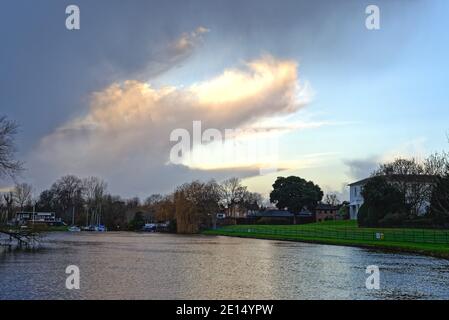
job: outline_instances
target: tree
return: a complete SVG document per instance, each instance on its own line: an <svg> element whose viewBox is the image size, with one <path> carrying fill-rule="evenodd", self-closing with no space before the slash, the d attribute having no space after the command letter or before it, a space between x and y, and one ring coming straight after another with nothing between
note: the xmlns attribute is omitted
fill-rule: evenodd
<svg viewBox="0 0 449 320"><path fill-rule="evenodd" d="M164 198L161 194L151 194L145 201L145 206L151 207L152 206L161 202Z"/></svg>
<svg viewBox="0 0 449 320"><path fill-rule="evenodd" d="M81 179L73 175L67 175L62 177L58 180L52 185L51 190L54 195L55 199L60 207L64 213L66 219L74 218L76 208L82 208L83 204L83 197L84 187Z"/></svg>
<svg viewBox="0 0 449 320"><path fill-rule="evenodd" d="M359 226L368 227L372 227L381 226L387 216L397 215L397 220L404 220L406 216L405 213L409 211L405 203L405 194L395 185L389 182L385 176L378 176L370 180L364 187L362 191L362 195L364 199L364 203L360 209L358 215L358 222ZM396 224L401 224L402 221L396 221Z"/></svg>
<svg viewBox="0 0 449 320"><path fill-rule="evenodd" d="M258 193L246 191L243 195L241 203L242 207L248 211L254 211L259 210L262 204L263 200L262 195Z"/></svg>
<svg viewBox="0 0 449 320"><path fill-rule="evenodd" d="M220 194L219 190L220 188L216 182L212 180L207 183L196 181L184 184L176 189L174 196L175 213L178 233L196 233L202 228L209 227L215 223L215 216L219 208Z"/></svg>
<svg viewBox="0 0 449 320"><path fill-rule="evenodd" d="M174 202L174 194L170 194L163 197L162 200L158 201L158 202L153 204L154 211L154 215L156 220L165 222L170 221L174 221L176 212Z"/></svg>
<svg viewBox="0 0 449 320"><path fill-rule="evenodd" d="M199 215L197 209L193 200L189 198L187 193L186 186L176 189L174 196L174 204L176 217L177 229L177 233L181 233L190 234L197 233L199 229Z"/></svg>
<svg viewBox="0 0 449 320"><path fill-rule="evenodd" d="M48 189L50 190L46 190L42 191L36 204L36 208L38 211L53 212L58 213L62 211L63 210L60 205L58 201L57 196L54 189Z"/></svg>
<svg viewBox="0 0 449 320"><path fill-rule="evenodd" d="M325 198L324 203L332 206L336 206L340 204L340 202L336 194L326 194Z"/></svg>
<svg viewBox="0 0 449 320"><path fill-rule="evenodd" d="M432 193L431 201L430 214L430 218L432 219L433 223L439 226L447 227L449 224L449 176L445 176L438 179L438 181Z"/></svg>
<svg viewBox="0 0 449 320"><path fill-rule="evenodd" d="M86 222L88 224L98 224L101 217L102 202L107 188L107 183L103 180L99 178L95 177L89 177L82 180L82 186L86 202L87 209L87 213Z"/></svg>
<svg viewBox="0 0 449 320"><path fill-rule="evenodd" d="M392 162L385 163L380 165L378 169L375 171L373 175L420 175L425 173L424 166L414 158L408 159L401 158L397 158Z"/></svg>
<svg viewBox="0 0 449 320"><path fill-rule="evenodd" d="M105 226L110 230L126 230L131 228L128 224L128 220L126 214L127 210L125 202L118 196L113 196L108 194L103 196L102 203L102 208L103 214L102 221Z"/></svg>
<svg viewBox="0 0 449 320"><path fill-rule="evenodd" d="M220 202L228 211L229 217L235 217L236 207L237 209L238 204L242 201L244 196L247 191L247 188L241 184L241 180L239 178L233 177L222 182L219 187Z"/></svg>
<svg viewBox="0 0 449 320"><path fill-rule="evenodd" d="M32 199L32 186L29 184L25 183L21 183L15 185L13 192L14 201L16 202L20 209L22 212L25 206L25 205L31 203Z"/></svg>
<svg viewBox="0 0 449 320"><path fill-rule="evenodd" d="M133 230L138 231L136 230L141 230L145 224L145 219L144 221L143 213L139 211L140 212L136 212L134 217L132 221L130 223L130 229Z"/></svg>
<svg viewBox="0 0 449 320"><path fill-rule="evenodd" d="M133 197L133 198L126 200L126 206L130 209L136 208L140 206L140 201L139 197Z"/></svg>
<svg viewBox="0 0 449 320"><path fill-rule="evenodd" d="M350 203L347 201L343 201L338 211L338 215L341 219L346 220L350 218Z"/></svg>
<svg viewBox="0 0 449 320"><path fill-rule="evenodd" d="M5 176L13 176L22 170L22 163L14 159L15 148L14 145L14 137L17 133L18 125L14 122L7 119L6 117L2 116L0 119L0 177Z"/></svg>
<svg viewBox="0 0 449 320"><path fill-rule="evenodd" d="M434 173L440 169L436 169L439 166L438 161L434 161L430 158L424 163L419 163L415 158L407 159L399 158L391 162L381 165L373 174L373 176L383 176L388 177L389 181L394 184L405 197L403 198L404 206L409 207L409 216L417 216L421 208L430 201L433 185L434 184L421 182L419 183L410 183L409 179L407 179L407 176L413 176L411 180L414 180L416 176L421 176Z"/></svg>
<svg viewBox="0 0 449 320"><path fill-rule="evenodd" d="M7 223L7 218L6 203L4 201L3 197L0 197L0 226Z"/></svg>
<svg viewBox="0 0 449 320"><path fill-rule="evenodd" d="M440 177L448 176L449 174L449 153L447 152L443 152L441 153L435 153L429 156L424 162L424 166L425 174L430 175L432 175Z"/></svg>
<svg viewBox="0 0 449 320"><path fill-rule="evenodd" d="M300 212L304 208L311 210L315 208L319 201L321 201L323 197L323 193L319 186L310 181L294 176L286 177L278 177L273 185L273 189L270 194L270 201L276 204L277 208L281 209L281 210L286 208L290 211L296 214Z"/></svg>
<svg viewBox="0 0 449 320"><path fill-rule="evenodd" d="M4 202L6 213L6 221L8 221L13 218L14 199L13 193L14 192L10 191L4 194L3 195Z"/></svg>

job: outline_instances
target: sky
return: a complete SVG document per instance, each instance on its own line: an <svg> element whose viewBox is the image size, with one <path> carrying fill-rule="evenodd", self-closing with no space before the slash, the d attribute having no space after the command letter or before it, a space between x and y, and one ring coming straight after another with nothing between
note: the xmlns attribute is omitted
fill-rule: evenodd
<svg viewBox="0 0 449 320"><path fill-rule="evenodd" d="M277 176L297 175L319 184L325 192L336 192L343 200L347 195L347 183L367 176L378 164L401 156L422 158L431 153L448 149L449 115L449 61L449 23L446 18L449 7L447 0L423 1L370 1L356 0L318 1L281 0L153 1L134 0L126 1L16 1L4 0L0 12L0 114L18 122L21 128L17 138L17 157L24 161L26 170L15 180L31 183L37 193L48 187L61 175L98 176L108 181L110 193L144 197L154 193L168 193L180 184L193 180L224 179L234 176L241 177L250 190L267 195ZM365 27L366 6L376 4L380 10L380 30L370 30ZM80 8L80 30L67 30L65 8L74 3ZM172 152L180 143L178 132L188 132L190 149L179 162L173 161ZM195 143L194 124L201 121L201 133L220 133L225 141ZM0 183L0 191L9 187L15 182L4 178ZM235 131L225 139L226 130Z"/></svg>

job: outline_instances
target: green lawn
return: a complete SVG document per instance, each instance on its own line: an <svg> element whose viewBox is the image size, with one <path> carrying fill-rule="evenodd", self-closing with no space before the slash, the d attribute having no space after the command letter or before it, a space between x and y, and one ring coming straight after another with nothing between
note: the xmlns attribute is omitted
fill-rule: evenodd
<svg viewBox="0 0 449 320"><path fill-rule="evenodd" d="M207 230L203 234L272 239L324 243L329 244L358 246L380 248L393 250L413 252L447 258L449 258L449 230L389 228L358 228L356 221L329 221L325 222L299 225L238 225L228 226L215 230Z"/></svg>

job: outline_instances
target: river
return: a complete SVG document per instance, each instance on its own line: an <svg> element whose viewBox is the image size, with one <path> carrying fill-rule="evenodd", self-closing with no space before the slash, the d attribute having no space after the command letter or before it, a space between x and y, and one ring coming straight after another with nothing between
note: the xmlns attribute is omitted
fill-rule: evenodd
<svg viewBox="0 0 449 320"><path fill-rule="evenodd" d="M441 259L409 254L395 254L359 248L266 240L197 235L191 236L160 234L115 232L101 233L51 233L46 236L41 248L35 251L16 251L0 253L0 299L449 299L449 261ZM65 285L67 275L64 271L68 265L77 265L80 271L80 290L68 290ZM368 265L377 265L380 270L380 290L368 290L365 285Z"/></svg>

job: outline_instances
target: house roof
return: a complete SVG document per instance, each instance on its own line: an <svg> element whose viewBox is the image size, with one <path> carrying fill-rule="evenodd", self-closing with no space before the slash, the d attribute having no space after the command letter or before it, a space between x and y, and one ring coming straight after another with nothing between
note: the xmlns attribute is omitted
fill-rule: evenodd
<svg viewBox="0 0 449 320"><path fill-rule="evenodd" d="M53 212L34 212L35 215L41 215L41 216L45 215L49 216L51 215L55 215L55 213ZM29 214L33 214L33 212L16 212L16 215L26 214L29 215Z"/></svg>
<svg viewBox="0 0 449 320"><path fill-rule="evenodd" d="M248 216L261 217L291 217L294 215L290 212L285 210L267 210L263 211L258 211L254 213L248 215Z"/></svg>
<svg viewBox="0 0 449 320"><path fill-rule="evenodd" d="M392 175L381 175L381 177L385 177L387 180L392 181L404 182L417 183L434 183L437 178L437 176L431 175L416 175L394 174ZM372 176L352 183L347 185L350 186L365 185L367 182L374 178L380 176Z"/></svg>
<svg viewBox="0 0 449 320"><path fill-rule="evenodd" d="M319 203L316 207L315 209L318 210L338 210L339 208L339 207L328 204L323 203Z"/></svg>

